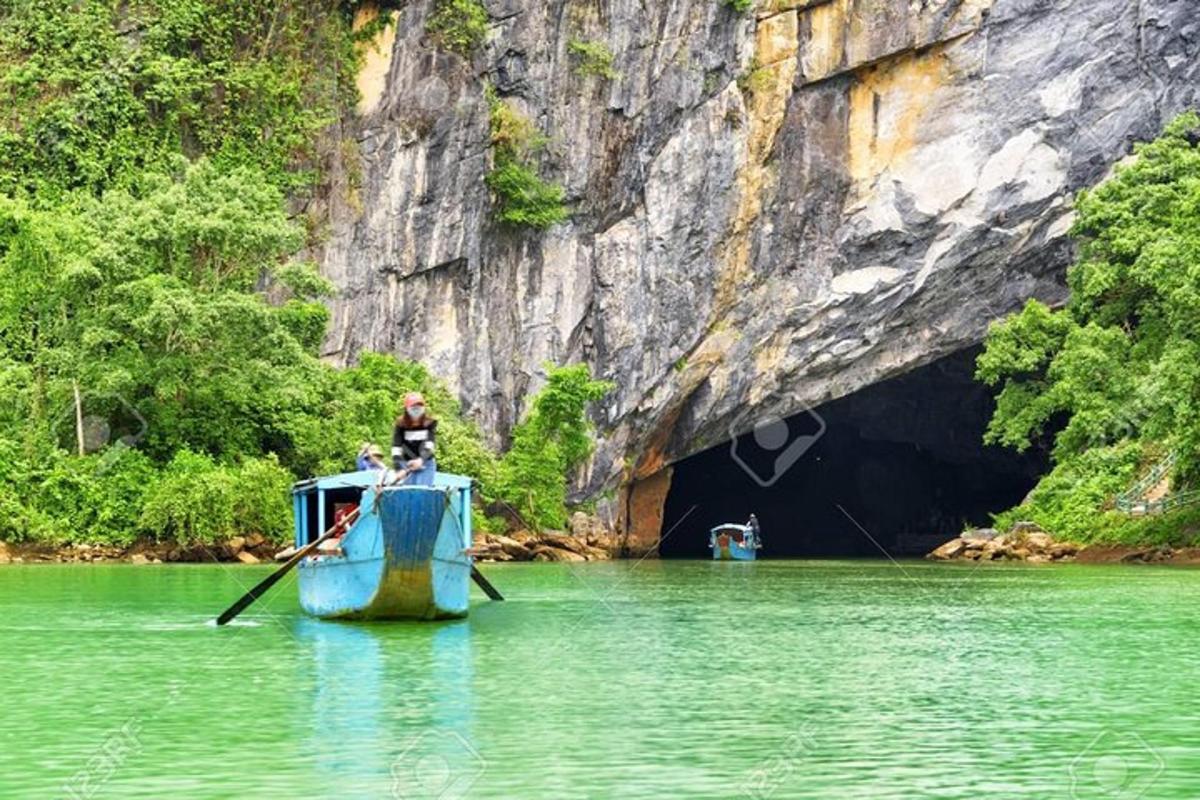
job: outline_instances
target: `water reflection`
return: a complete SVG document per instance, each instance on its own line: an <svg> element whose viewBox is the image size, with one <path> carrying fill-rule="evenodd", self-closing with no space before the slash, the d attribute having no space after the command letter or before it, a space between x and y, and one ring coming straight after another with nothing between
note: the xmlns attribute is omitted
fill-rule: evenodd
<svg viewBox="0 0 1200 800"><path fill-rule="evenodd" d="M299 748L313 755L314 780L320 785L338 786L341 797L462 797L486 766L475 745L471 628L468 622L367 624L341 623L302 619L295 623L296 638L309 650L297 663L312 674L298 677L297 684L311 686L311 721L308 740Z"/></svg>

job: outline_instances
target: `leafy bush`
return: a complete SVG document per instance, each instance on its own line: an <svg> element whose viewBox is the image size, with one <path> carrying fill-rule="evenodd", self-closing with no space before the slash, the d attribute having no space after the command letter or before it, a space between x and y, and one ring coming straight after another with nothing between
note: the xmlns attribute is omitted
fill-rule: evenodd
<svg viewBox="0 0 1200 800"><path fill-rule="evenodd" d="M148 535L161 539L172 539L186 545L210 545L226 540L236 534L235 506L237 493L237 478L227 469L215 464L210 457L184 449L176 454L146 498L140 526Z"/></svg>
<svg viewBox="0 0 1200 800"><path fill-rule="evenodd" d="M744 13L753 9L755 4L755 0L723 0L724 5L732 8L739 13Z"/></svg>
<svg viewBox="0 0 1200 800"><path fill-rule="evenodd" d="M235 529L241 533L258 532L272 542L283 543L291 539L293 532L293 515L290 490L295 480L294 476L280 465L276 457L271 454L265 457L245 460L236 471L233 511Z"/></svg>
<svg viewBox="0 0 1200 800"><path fill-rule="evenodd" d="M511 449L503 456L499 466L497 496L519 513L528 523L540 528L561 528L566 522L566 480L568 473L583 463L592 452L591 425L586 416L587 406L609 392L613 384L593 380L586 363L560 367L548 367L547 383L534 397L526 418L513 430Z"/></svg>
<svg viewBox="0 0 1200 800"><path fill-rule="evenodd" d="M159 539L172 539L186 545L214 545L241 533L259 532L271 541L282 542L290 538L292 529L292 511L289 490L295 478L272 456L245 460L239 467L216 464L210 457L183 449L176 454L153 487L147 492L139 526L144 533Z"/></svg>
<svg viewBox="0 0 1200 800"><path fill-rule="evenodd" d="M485 180L494 197L496 219L505 224L543 229L569 218L562 187L542 180L531 163L534 154L544 146L545 140L528 119L509 104L495 95L490 86L486 91L490 112L491 138L493 149L493 166Z"/></svg>
<svg viewBox="0 0 1200 800"><path fill-rule="evenodd" d="M323 303L291 299L276 309L276 313L281 326L310 354L318 354L326 333L330 316L328 308Z"/></svg>
<svg viewBox="0 0 1200 800"><path fill-rule="evenodd" d="M489 19L486 9L479 0L437 0L433 12L427 22L426 29L440 45L463 56L467 56L486 39Z"/></svg>
<svg viewBox="0 0 1200 800"><path fill-rule="evenodd" d="M545 229L565 220L570 216L564 202L564 193L561 186L543 181L532 167L510 158L497 155L495 167L486 176L486 182L496 198L496 218L501 222L511 225Z"/></svg>
<svg viewBox="0 0 1200 800"><path fill-rule="evenodd" d="M1095 541L1103 532L1097 525L1106 504L1110 509L1113 496L1127 488L1134 480L1143 455L1142 446L1133 442L1124 442L1117 445L1095 448L1060 462L1039 483L1030 495L1027 503L995 516L997 528L1007 529L1020 520L1034 521L1056 537L1078 542Z"/></svg>
<svg viewBox="0 0 1200 800"><path fill-rule="evenodd" d="M134 541L146 497L157 481L158 472L149 458L139 451L118 445L119 449L99 455L67 458L64 466L83 478L82 507L69 520L72 526L72 540L79 542L127 546ZM89 475L88 468L94 465L96 470Z"/></svg>
<svg viewBox="0 0 1200 800"><path fill-rule="evenodd" d="M605 43L600 41L591 41L574 38L568 42L568 52L577 59L578 63L576 69L577 74L584 76L594 75L610 80L618 78L619 74L614 68L614 56Z"/></svg>

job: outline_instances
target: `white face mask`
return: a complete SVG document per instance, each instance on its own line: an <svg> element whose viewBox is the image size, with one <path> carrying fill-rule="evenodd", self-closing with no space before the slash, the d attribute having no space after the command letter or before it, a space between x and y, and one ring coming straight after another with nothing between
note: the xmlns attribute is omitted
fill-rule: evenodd
<svg viewBox="0 0 1200 800"><path fill-rule="evenodd" d="M414 420L419 419L425 414L425 407L420 405L410 407L407 411L408 415Z"/></svg>

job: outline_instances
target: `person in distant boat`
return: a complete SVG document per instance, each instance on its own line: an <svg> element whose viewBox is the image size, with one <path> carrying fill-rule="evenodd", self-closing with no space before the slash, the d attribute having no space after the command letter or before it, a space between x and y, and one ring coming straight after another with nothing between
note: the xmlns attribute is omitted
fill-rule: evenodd
<svg viewBox="0 0 1200 800"><path fill-rule="evenodd" d="M750 530L753 536L755 548L761 548L761 541L760 526L755 514L751 513L747 522L746 525Z"/></svg>
<svg viewBox="0 0 1200 800"><path fill-rule="evenodd" d="M424 398L420 393L410 392L404 398L404 412L396 421L393 434L392 451L393 466L397 473L408 472L407 485L433 485L436 472L435 447L437 420L428 415Z"/></svg>
<svg viewBox="0 0 1200 800"><path fill-rule="evenodd" d="M384 460L382 450L378 445L371 443L363 443L358 453L356 461L356 466L358 471L368 471L387 470L387 465Z"/></svg>

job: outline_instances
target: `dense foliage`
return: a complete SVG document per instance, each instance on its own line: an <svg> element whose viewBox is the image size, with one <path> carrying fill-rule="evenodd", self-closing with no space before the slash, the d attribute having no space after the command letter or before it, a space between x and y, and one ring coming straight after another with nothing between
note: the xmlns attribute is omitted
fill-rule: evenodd
<svg viewBox="0 0 1200 800"><path fill-rule="evenodd" d="M453 398L421 366L370 353L354 368L339 372L321 363L316 354L328 314L317 299L327 288L308 266L285 261L303 240L299 229L286 218L280 191L247 166L224 172L202 159L171 176L146 172L132 189L111 189L96 197L78 193L44 211L23 200L0 200L0 405L3 436L10 454L5 494L18 499L28 512L0 520L6 538L77 539L126 543L137 530L207 543L250 525L279 538L287 531L286 487L292 476L345 470L362 440L387 441L403 390L424 390L443 419L444 467L475 474L491 459L477 431L462 419ZM274 305L254 288L266 279L290 299ZM76 423L76 388L84 426ZM78 449L81 432L86 455L65 455Z"/></svg>
<svg viewBox="0 0 1200 800"><path fill-rule="evenodd" d="M133 180L145 169L165 169L179 153L192 157L205 154L222 167L255 163L277 185L295 187L307 184L317 136L335 118L340 105L352 91L352 44L338 4L313 0L244 0L232 4L207 0L145 0L133 3L116 0L47 0L2 4L0 20L0 192L40 192L77 188L98 190Z"/></svg>
<svg viewBox="0 0 1200 800"><path fill-rule="evenodd" d="M291 532L288 487L297 477L349 470L361 442L387 443L405 391L422 391L439 420L439 467L480 478L488 498L499 487L511 498L524 480L543 520L563 518L563 471L579 463L585 405L559 408L580 374L577 367L554 372L529 421L552 449L540 456L530 444L502 462L490 451L445 386L420 365L366 352L352 369L334 370L318 358L329 317L322 300L332 288L298 257L309 234L288 212L288 200L315 183L321 136L354 100L355 47L349 16L356 3L165 0L142 2L48 0L0 9L0 351L0 539L128 544L140 536L204 545L253 531L281 541ZM439 1L431 24L446 47L474 46L486 32L487 14L475 0ZM513 115L506 130L516 136L505 153L526 153L537 137ZM556 214L536 198L512 207L535 223ZM392 24L391 2L376 24ZM557 482L545 479L546 467L558 470Z"/></svg>
<svg viewBox="0 0 1200 800"><path fill-rule="evenodd" d="M978 377L1000 389L987 441L1023 449L1040 440L1053 440L1054 472L1042 481L1027 505L1012 513L1044 521L1047 528L1079 538L1137 540L1139 526L1159 537L1170 521L1101 520L1104 504L1134 478L1140 462L1171 449L1179 456L1175 486L1188 486L1200 471L1200 116L1190 113L1175 120L1157 141L1140 145L1132 162L1118 167L1110 180L1079 196L1073 233L1081 239L1080 258L1068 273L1071 296L1066 308L1053 310L1033 300L1019 313L993 326L978 362ZM1180 540L1193 536L1191 527L1179 524ZM1190 521L1190 513L1179 513L1176 520Z"/></svg>

